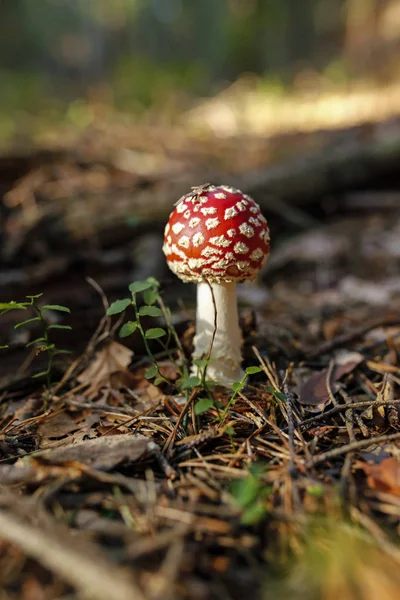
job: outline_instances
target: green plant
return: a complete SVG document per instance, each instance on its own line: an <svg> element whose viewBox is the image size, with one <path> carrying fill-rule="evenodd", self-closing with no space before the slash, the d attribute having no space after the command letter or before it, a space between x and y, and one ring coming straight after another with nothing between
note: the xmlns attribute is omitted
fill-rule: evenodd
<svg viewBox="0 0 400 600"><path fill-rule="evenodd" d="M152 364L144 373L145 378L153 381L154 386L164 382L174 387L180 392L185 393L188 401L191 391L195 388L203 389L205 396L198 399L194 406L195 415L201 415L214 406L218 412L221 406L215 403L211 393L214 383L206 380L207 367L209 362L209 356L192 361L200 370L200 375L191 375L186 361L181 343L172 322L171 311L164 303L160 294L160 283L154 278L150 276L147 280L130 283L129 288L131 296L114 301L107 310L107 316L119 315L132 308L134 312L134 318L123 323L118 333L121 338L127 337L138 331L142 337L146 352ZM149 344L149 340L156 340L160 345L162 352L168 356L177 366L179 377L176 382L171 382L161 373L157 358ZM249 376L261 372L261 367L251 366L246 369L242 379L232 385L233 393L227 405L222 413L218 415L219 422L223 422L239 391L243 389ZM158 318L164 320L163 326L151 327L146 329L143 324L143 317ZM138 294L141 294L142 303L138 303ZM176 348L171 348L173 340ZM176 361L176 349L178 354L178 361Z"/></svg>
<svg viewBox="0 0 400 600"><path fill-rule="evenodd" d="M19 322L15 325L15 329L36 322L40 324L42 329L42 334L38 337L26 344L26 347L34 347L37 354L47 352L47 364L46 369L33 375L34 378L46 377L46 389L50 393L51 387L51 372L55 356L68 353L68 350L57 348L50 338L50 334L52 330L71 330L71 326L54 323L50 323L45 315L46 311L52 311L70 313L70 311L67 307L60 305L48 304L40 306L37 301L43 294L27 296L27 300L22 302L17 302L13 301L6 303L0 303L0 316L12 310L23 310L32 309L36 315Z"/></svg>
<svg viewBox="0 0 400 600"><path fill-rule="evenodd" d="M245 387L247 379L251 375L261 372L263 370L259 367L255 366L251 366L246 368L244 374L240 381L235 382L232 384L232 388L233 392L225 408L220 417L221 424L225 419L228 412L234 403L239 392Z"/></svg>
<svg viewBox="0 0 400 600"><path fill-rule="evenodd" d="M142 337L146 352L152 363L151 367L146 370L144 375L146 379L153 380L153 385L158 385L164 382L188 394L190 390L201 384L201 379L190 375L180 341L172 322L171 310L164 304L159 291L160 283L154 278L150 276L147 280L134 282L129 285L130 297L117 300L110 305L107 311L108 316L122 314L129 308L133 308L135 319L126 321L119 330L119 336L123 338L127 337L138 331ZM177 364L178 371L180 376L176 383L171 382L161 373L157 358L149 343L153 340L157 340L163 353L167 355L171 360ZM163 327L158 326L145 329L143 322L143 317L164 319ZM174 341L178 354L178 361L171 342ZM138 294L141 294L143 303L139 306Z"/></svg>
<svg viewBox="0 0 400 600"><path fill-rule="evenodd" d="M255 463L249 467L248 473L244 479L233 481L230 488L230 491L236 503L242 510L240 521L244 525L252 525L256 524L262 520L267 512L265 500L271 493L271 486L266 486L263 481L263 477L265 470L265 465L262 463Z"/></svg>

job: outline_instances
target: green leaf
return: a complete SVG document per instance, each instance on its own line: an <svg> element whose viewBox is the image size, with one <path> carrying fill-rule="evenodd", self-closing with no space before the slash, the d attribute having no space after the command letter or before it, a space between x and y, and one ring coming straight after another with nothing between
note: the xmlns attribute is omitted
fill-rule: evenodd
<svg viewBox="0 0 400 600"><path fill-rule="evenodd" d="M43 293L40 293L36 295L27 295L26 297L32 301L33 301L41 297L42 295L43 297Z"/></svg>
<svg viewBox="0 0 400 600"><path fill-rule="evenodd" d="M251 367L247 367L245 371L246 373L246 374L250 375L258 373L262 371L262 370L260 367L256 366L249 366Z"/></svg>
<svg viewBox="0 0 400 600"><path fill-rule="evenodd" d="M144 291L143 296L144 302L148 305L153 305L156 301L159 295L159 294L158 290L149 289Z"/></svg>
<svg viewBox="0 0 400 600"><path fill-rule="evenodd" d="M64 306L55 304L53 305L45 305L41 307L41 310L52 310L61 312L70 313L70 309Z"/></svg>
<svg viewBox="0 0 400 600"><path fill-rule="evenodd" d="M126 337L134 333L136 330L138 326L138 322L136 321L129 321L122 325L120 329L119 334L120 337Z"/></svg>
<svg viewBox="0 0 400 600"><path fill-rule="evenodd" d="M139 315L142 316L158 317L162 316L162 312L158 307L154 306L141 306L139 310Z"/></svg>
<svg viewBox="0 0 400 600"><path fill-rule="evenodd" d="M164 382L166 380L162 377L158 377L154 380L153 384L156 386L157 386Z"/></svg>
<svg viewBox="0 0 400 600"><path fill-rule="evenodd" d="M130 304L131 306L131 300L127 298L115 301L110 305L106 312L107 315L110 316L122 313Z"/></svg>
<svg viewBox="0 0 400 600"><path fill-rule="evenodd" d="M286 402L287 400L286 395L280 392L275 392L274 396L283 402Z"/></svg>
<svg viewBox="0 0 400 600"><path fill-rule="evenodd" d="M199 377L195 376L191 376L182 380L181 379L180 385L182 390L184 390L192 388L200 385L201 381Z"/></svg>
<svg viewBox="0 0 400 600"><path fill-rule="evenodd" d="M194 408L196 416L204 413L208 411L214 404L213 399L211 398L202 398L197 401Z"/></svg>
<svg viewBox="0 0 400 600"><path fill-rule="evenodd" d="M9 348L9 346L7 345L0 345L0 350Z"/></svg>
<svg viewBox="0 0 400 600"><path fill-rule="evenodd" d="M68 325L66 325L52 324L48 326L48 329L52 329L67 330L72 330L72 327Z"/></svg>
<svg viewBox="0 0 400 600"><path fill-rule="evenodd" d="M12 301L8 303L0 303L0 314L4 314L9 311L12 310L17 309L21 309L26 310L26 307L30 305L29 303L19 303Z"/></svg>
<svg viewBox="0 0 400 600"><path fill-rule="evenodd" d="M231 486L231 492L235 500L240 507L244 508L256 500L260 491L260 484L258 479L251 475L247 475L244 479L234 481Z"/></svg>
<svg viewBox="0 0 400 600"><path fill-rule="evenodd" d="M56 351L55 349L54 355L65 354L73 354L73 352L69 350L63 349L57 349Z"/></svg>
<svg viewBox="0 0 400 600"><path fill-rule="evenodd" d="M232 388L235 393L241 390L245 386L245 382L241 381L237 381L239 382L235 382L232 384Z"/></svg>
<svg viewBox="0 0 400 600"><path fill-rule="evenodd" d="M31 378L39 378L45 376L47 376L49 373L48 369L47 371L43 371L35 374L31 376L33 377Z"/></svg>
<svg viewBox="0 0 400 600"><path fill-rule="evenodd" d="M195 366L199 367L199 369L204 369L208 364L210 362L209 359L195 359L192 361Z"/></svg>
<svg viewBox="0 0 400 600"><path fill-rule="evenodd" d="M153 287L155 287L159 288L160 286L160 282L155 278L151 276L149 277L148 277L146 281L150 283Z"/></svg>
<svg viewBox="0 0 400 600"><path fill-rule="evenodd" d="M308 494L315 497L320 497L324 496L325 492L324 488L320 485L317 484L313 485L308 485L306 489Z"/></svg>
<svg viewBox="0 0 400 600"><path fill-rule="evenodd" d="M129 285L129 290L132 294L144 291L153 287L153 283L151 281L147 280L145 281L140 281L134 282Z"/></svg>
<svg viewBox="0 0 400 600"><path fill-rule="evenodd" d="M40 317L37 316L23 321L18 323L13 327L16 329L20 327L31 322L39 321L41 320Z"/></svg>
<svg viewBox="0 0 400 600"><path fill-rule="evenodd" d="M145 333L146 340L147 339L156 339L162 337L166 335L166 331L162 328L149 328Z"/></svg>
<svg viewBox="0 0 400 600"><path fill-rule="evenodd" d="M157 375L158 375L158 368L156 365L152 365L150 368L145 371L144 376L147 379L151 379Z"/></svg>
<svg viewBox="0 0 400 600"><path fill-rule="evenodd" d="M266 516L267 512L266 508L262 502L255 502L246 508L242 514L240 521L241 525L248 525L246 526L254 525L258 523Z"/></svg>
<svg viewBox="0 0 400 600"><path fill-rule="evenodd" d="M42 337L39 337L27 343L26 346L27 348L35 344L45 343L47 342L46 338Z"/></svg>
<svg viewBox="0 0 400 600"><path fill-rule="evenodd" d="M225 433L226 433L231 437L235 434L234 427L232 426L230 426L225 429Z"/></svg>

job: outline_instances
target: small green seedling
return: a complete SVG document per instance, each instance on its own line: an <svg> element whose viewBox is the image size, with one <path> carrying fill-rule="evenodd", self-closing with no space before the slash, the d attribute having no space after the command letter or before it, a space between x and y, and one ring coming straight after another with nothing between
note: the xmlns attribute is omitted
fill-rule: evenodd
<svg viewBox="0 0 400 600"><path fill-rule="evenodd" d="M180 389L186 392L200 384L200 379L190 377L180 342L172 321L171 311L165 305L160 295L159 289L160 283L154 278L150 276L147 280L134 282L129 285L130 297L117 300L110 305L107 311L108 316L121 314L131 307L134 312L134 319L126 321L119 330L119 336L124 339L138 331L142 337L146 352L151 360L152 364L145 372L145 378L153 381L154 386L165 382L177 388L177 385L168 380L161 372L156 358L150 346L148 341L157 340L163 352L172 360L176 362L170 343L173 339L178 349L180 359L177 365L180 376L178 382ZM156 326L145 329L143 322L143 317L150 318L164 318L164 327ZM139 293L142 297L143 304L139 307L138 298Z"/></svg>
<svg viewBox="0 0 400 600"><path fill-rule="evenodd" d="M241 380L232 384L232 388L233 392L220 418L221 424L225 419L228 412L233 405L239 392L245 387L247 379L251 375L256 374L262 371L261 367L255 366L251 366L246 368Z"/></svg>
<svg viewBox="0 0 400 600"><path fill-rule="evenodd" d="M265 472L265 465L262 463L255 463L249 467L249 471L247 475L244 479L234 481L231 485L230 491L236 503L242 510L240 522L244 525L254 525L261 521L265 516L267 512L265 504L265 500L271 493L271 487L264 484L263 480L263 476Z"/></svg>
<svg viewBox="0 0 400 600"><path fill-rule="evenodd" d="M19 302L0 303L0 316L12 310L22 310L33 309L35 316L19 322L15 325L15 329L37 322L41 325L42 330L42 334L38 337L26 344L26 347L34 347L37 355L43 352L47 352L47 366L45 370L33 375L34 378L46 377L46 387L49 394L51 390L51 372L55 356L70 353L68 350L57 348L55 344L50 340L51 330L71 330L71 326L67 325L53 324L49 322L45 315L46 311L53 311L57 312L70 313L70 309L62 305L49 304L41 306L37 301L43 294L37 295L27 296L27 301Z"/></svg>

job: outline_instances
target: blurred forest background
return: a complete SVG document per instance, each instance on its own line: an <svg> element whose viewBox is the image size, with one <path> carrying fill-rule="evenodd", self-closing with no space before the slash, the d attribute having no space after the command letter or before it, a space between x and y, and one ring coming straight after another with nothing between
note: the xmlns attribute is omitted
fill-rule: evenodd
<svg viewBox="0 0 400 600"><path fill-rule="evenodd" d="M144 116L166 123L177 122L197 98L209 98L230 90L222 103L192 115L189 121L208 125L219 134L231 133L240 125L263 133L277 128L277 121L286 121L289 126L309 128L315 120L338 125L376 117L376 110L383 117L398 111L400 96L399 80L400 70L400 3L395 0L115 0L3 0L0 7L0 143L20 142L42 134L57 123L80 129L123 113L133 119ZM304 106L304 97L312 102L327 99L308 111ZM283 100L294 95L297 103L282 106ZM353 97L350 103L338 101L337 94ZM380 90L379 99L371 92Z"/></svg>

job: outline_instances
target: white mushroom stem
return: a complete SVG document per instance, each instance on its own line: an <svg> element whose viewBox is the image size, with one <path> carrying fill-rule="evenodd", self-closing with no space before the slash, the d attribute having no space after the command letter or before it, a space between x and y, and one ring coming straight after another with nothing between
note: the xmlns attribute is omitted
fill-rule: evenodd
<svg viewBox="0 0 400 600"><path fill-rule="evenodd" d="M207 358L215 327L215 307L217 312L216 325L216 331L211 352L210 361L207 366L206 379L214 381L222 385L228 385L241 379L241 353L240 349L241 335L239 326L236 293L236 283L198 283L197 294L196 334L194 341L195 348L193 358ZM194 364L192 371L198 375L198 369ZM213 295L215 303L214 308Z"/></svg>

